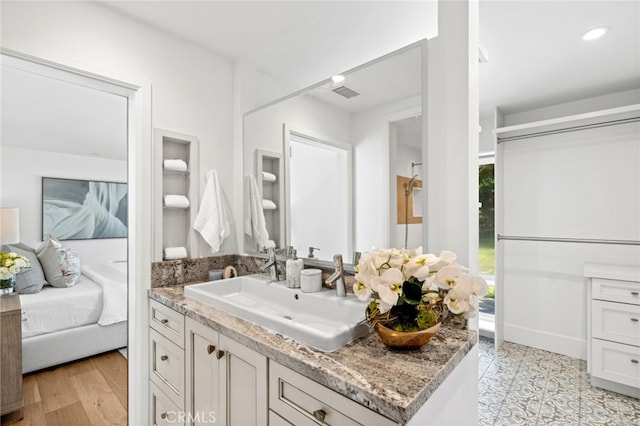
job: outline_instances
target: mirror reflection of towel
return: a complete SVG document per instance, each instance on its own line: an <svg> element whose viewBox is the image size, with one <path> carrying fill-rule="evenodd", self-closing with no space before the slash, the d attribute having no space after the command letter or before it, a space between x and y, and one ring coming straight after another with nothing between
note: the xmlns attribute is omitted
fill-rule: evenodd
<svg viewBox="0 0 640 426"><path fill-rule="evenodd" d="M229 236L231 232L231 213L219 183L216 170L210 170L205 177L205 188L202 200L198 214L194 222L193 228L200 233L202 237L210 246L213 254L218 252L225 238Z"/></svg>
<svg viewBox="0 0 640 426"><path fill-rule="evenodd" d="M262 199L254 175L245 175L244 202L244 233L251 238L257 243L259 247L264 247L269 239L262 203Z"/></svg>

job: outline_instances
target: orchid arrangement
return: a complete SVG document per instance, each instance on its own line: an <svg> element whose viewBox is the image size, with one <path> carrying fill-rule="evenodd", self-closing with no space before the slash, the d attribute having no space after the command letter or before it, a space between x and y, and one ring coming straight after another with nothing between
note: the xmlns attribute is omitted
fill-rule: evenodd
<svg viewBox="0 0 640 426"><path fill-rule="evenodd" d="M469 274L457 261L457 254L446 250L441 252L439 256L430 253L424 254L420 248L412 250L387 249L377 250L363 254L356 268L356 281L353 286L354 293L362 301L371 300L367 312L367 318L372 324L379 323L398 331L417 331L429 328L441 321L450 313L466 318L475 316L477 301L487 293L487 283L480 277Z"/></svg>
<svg viewBox="0 0 640 426"><path fill-rule="evenodd" d="M7 280L20 271L21 269L29 266L29 260L25 257L14 252L0 252L0 280L3 281Z"/></svg>

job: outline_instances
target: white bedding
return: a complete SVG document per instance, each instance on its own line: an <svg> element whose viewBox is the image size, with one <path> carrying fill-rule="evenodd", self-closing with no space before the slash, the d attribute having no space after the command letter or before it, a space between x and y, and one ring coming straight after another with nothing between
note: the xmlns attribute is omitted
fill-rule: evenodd
<svg viewBox="0 0 640 426"><path fill-rule="evenodd" d="M118 262L108 264L88 265L82 267L82 274L76 285L66 288L59 288L46 286L38 294L20 294L22 310L22 337L26 338L97 323L102 326L118 323L127 320L127 262Z"/></svg>
<svg viewBox="0 0 640 426"><path fill-rule="evenodd" d="M97 323L103 326L125 321L127 320L127 264L122 262L104 264L88 265L82 267L82 274L99 284L102 288L103 292L102 296L103 308Z"/></svg>
<svg viewBox="0 0 640 426"><path fill-rule="evenodd" d="M74 286L67 288L59 288L46 286L39 293L31 294L21 294L20 298L22 310L22 337L25 338L95 323L101 317L103 301L101 286L81 274L80 280Z"/></svg>

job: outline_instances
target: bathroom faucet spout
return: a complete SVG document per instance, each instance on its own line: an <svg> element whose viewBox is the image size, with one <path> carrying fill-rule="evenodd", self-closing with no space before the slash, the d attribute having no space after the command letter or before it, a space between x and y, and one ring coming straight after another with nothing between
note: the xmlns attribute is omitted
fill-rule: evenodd
<svg viewBox="0 0 640 426"><path fill-rule="evenodd" d="M260 271L263 272L269 270L270 276L271 281L279 281L277 264L276 257L276 253L274 248L268 248L268 260L261 266Z"/></svg>
<svg viewBox="0 0 640 426"><path fill-rule="evenodd" d="M337 296L342 297L346 297L346 290L343 273L344 272L343 267L342 255L336 254L334 257L335 270L325 282L326 284L331 285L335 283L336 288Z"/></svg>

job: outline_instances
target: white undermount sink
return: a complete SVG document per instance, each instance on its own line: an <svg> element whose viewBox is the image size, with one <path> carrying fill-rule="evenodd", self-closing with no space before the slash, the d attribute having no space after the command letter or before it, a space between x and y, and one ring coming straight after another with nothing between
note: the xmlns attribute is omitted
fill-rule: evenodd
<svg viewBox="0 0 640 426"><path fill-rule="evenodd" d="M319 350L328 352L333 351L369 333L369 326L363 322L367 303L360 301L350 293L347 297L337 297L335 290L325 289L316 293L304 293L297 289L287 288L284 282L270 282L269 278L259 275L248 275L234 278L184 286L184 295L250 321L276 332L304 343Z"/></svg>

